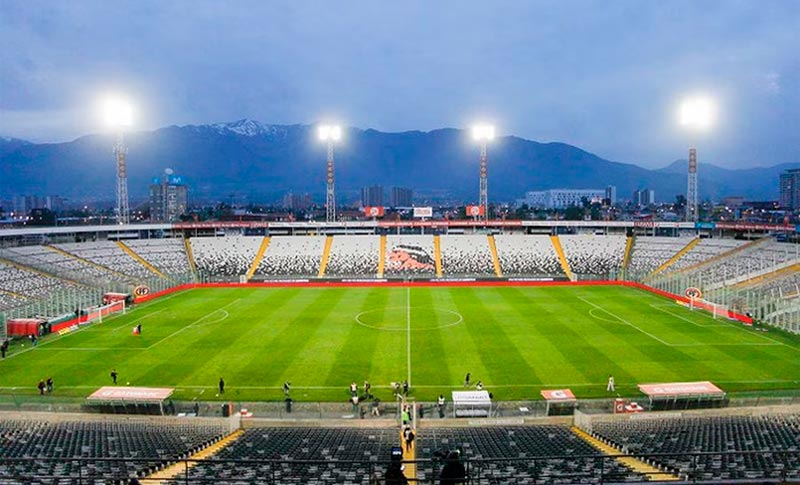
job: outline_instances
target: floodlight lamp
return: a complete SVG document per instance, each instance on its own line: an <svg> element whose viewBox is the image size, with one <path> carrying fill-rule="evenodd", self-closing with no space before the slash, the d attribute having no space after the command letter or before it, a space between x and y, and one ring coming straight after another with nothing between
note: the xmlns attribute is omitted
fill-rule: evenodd
<svg viewBox="0 0 800 485"><path fill-rule="evenodd" d="M341 127L338 125L321 125L318 130L319 138L324 141L337 141L341 139L342 133Z"/></svg>
<svg viewBox="0 0 800 485"><path fill-rule="evenodd" d="M701 97L695 97L687 100L682 103L679 110L679 121L681 125L689 128L703 130L710 128L713 122L714 116L714 107L713 103L709 98Z"/></svg>
<svg viewBox="0 0 800 485"><path fill-rule="evenodd" d="M121 98L111 97L103 101L103 115L106 122L109 126L117 128L124 127L130 127L133 123L133 106L126 100Z"/></svg>
<svg viewBox="0 0 800 485"><path fill-rule="evenodd" d="M473 137L475 140L486 141L490 141L494 139L495 135L495 130L494 126L488 125L475 125L472 130Z"/></svg>

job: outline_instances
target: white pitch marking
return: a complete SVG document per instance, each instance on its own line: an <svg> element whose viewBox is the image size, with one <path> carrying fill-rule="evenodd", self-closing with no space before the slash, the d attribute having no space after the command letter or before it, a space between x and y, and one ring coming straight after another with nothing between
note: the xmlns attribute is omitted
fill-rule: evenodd
<svg viewBox="0 0 800 485"><path fill-rule="evenodd" d="M577 298L594 307L616 318L621 322L634 328L642 333L667 346L671 346L673 345L648 332L629 322L609 311L600 306L593 303L583 298L584 297L577 296Z"/></svg>
<svg viewBox="0 0 800 485"><path fill-rule="evenodd" d="M410 287L407 287L407 341L407 380L410 386L411 382L411 312L410 291Z"/></svg>
<svg viewBox="0 0 800 485"><path fill-rule="evenodd" d="M203 316L191 323L181 328L169 335L154 343L146 348L149 350L166 340L190 328L203 321L207 317L221 311L226 308L242 300L240 298Z"/></svg>

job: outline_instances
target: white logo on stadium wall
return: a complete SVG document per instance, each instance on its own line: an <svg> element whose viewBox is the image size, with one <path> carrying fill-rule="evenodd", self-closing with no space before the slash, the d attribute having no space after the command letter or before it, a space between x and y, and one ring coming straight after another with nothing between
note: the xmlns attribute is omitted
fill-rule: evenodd
<svg viewBox="0 0 800 485"><path fill-rule="evenodd" d="M685 291L685 295L687 298L694 299L699 299L703 296L702 292L699 288L695 287L688 287Z"/></svg>
<svg viewBox="0 0 800 485"><path fill-rule="evenodd" d="M149 287L144 285L139 285L141 286L137 286L134 290L134 295L138 297L145 296L149 294L150 293L150 289Z"/></svg>

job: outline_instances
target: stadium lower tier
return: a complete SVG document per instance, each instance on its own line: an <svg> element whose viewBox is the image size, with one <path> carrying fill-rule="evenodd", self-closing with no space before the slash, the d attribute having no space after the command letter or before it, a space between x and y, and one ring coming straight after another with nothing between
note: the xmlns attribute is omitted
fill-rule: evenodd
<svg viewBox="0 0 800 485"><path fill-rule="evenodd" d="M800 479L800 413L786 414L724 416L682 415L678 413L663 413L624 419L601 418L592 425L593 440L560 419L550 424L506 425L431 419L418 421L415 440L409 445L392 419L370 428L351 421L338 421L327 425L318 421L302 426L248 421L243 432L208 458L194 462L194 454L228 434L221 422L187 417L179 423L172 418L133 422L128 418L107 418L101 423L87 417L87 422L48 422L44 420L8 419L0 420L0 484L37 484L124 483L136 476L142 483L309 484L382 484L392 464L392 449L402 448L405 473L417 483L438 483L443 473L461 469L471 484L526 484L611 483L675 480L729 483L740 481L790 481ZM607 442L613 448L600 450L595 441ZM173 471L165 466L177 462Z"/></svg>

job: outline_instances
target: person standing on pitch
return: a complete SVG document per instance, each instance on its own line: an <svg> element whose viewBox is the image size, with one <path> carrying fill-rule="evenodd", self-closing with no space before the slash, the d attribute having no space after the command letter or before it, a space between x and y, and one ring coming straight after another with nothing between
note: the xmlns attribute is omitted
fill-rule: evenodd
<svg viewBox="0 0 800 485"><path fill-rule="evenodd" d="M363 386L364 391L365 399L369 399L372 397L371 392L371 385L369 381L365 379Z"/></svg>
<svg viewBox="0 0 800 485"><path fill-rule="evenodd" d="M467 372L465 378L464 383L464 387L468 387L470 386L470 382L471 376L470 372Z"/></svg>
<svg viewBox="0 0 800 485"><path fill-rule="evenodd" d="M114 385L118 384L117 383L117 379L118 375L116 370L112 368L111 373L110 371L110 376Z"/></svg>
<svg viewBox="0 0 800 485"><path fill-rule="evenodd" d="M218 385L219 390L219 394L224 394L225 383L222 377L220 377Z"/></svg>
<svg viewBox="0 0 800 485"><path fill-rule="evenodd" d="M290 388L291 384L289 381L285 381L283 385L283 390L286 397L289 397L290 393Z"/></svg>
<svg viewBox="0 0 800 485"><path fill-rule="evenodd" d="M614 375L609 375L607 385L607 391L610 392L615 392L615 380L613 376Z"/></svg>
<svg viewBox="0 0 800 485"><path fill-rule="evenodd" d="M409 384L408 380L404 380L403 385L403 393L407 398L409 391Z"/></svg>

